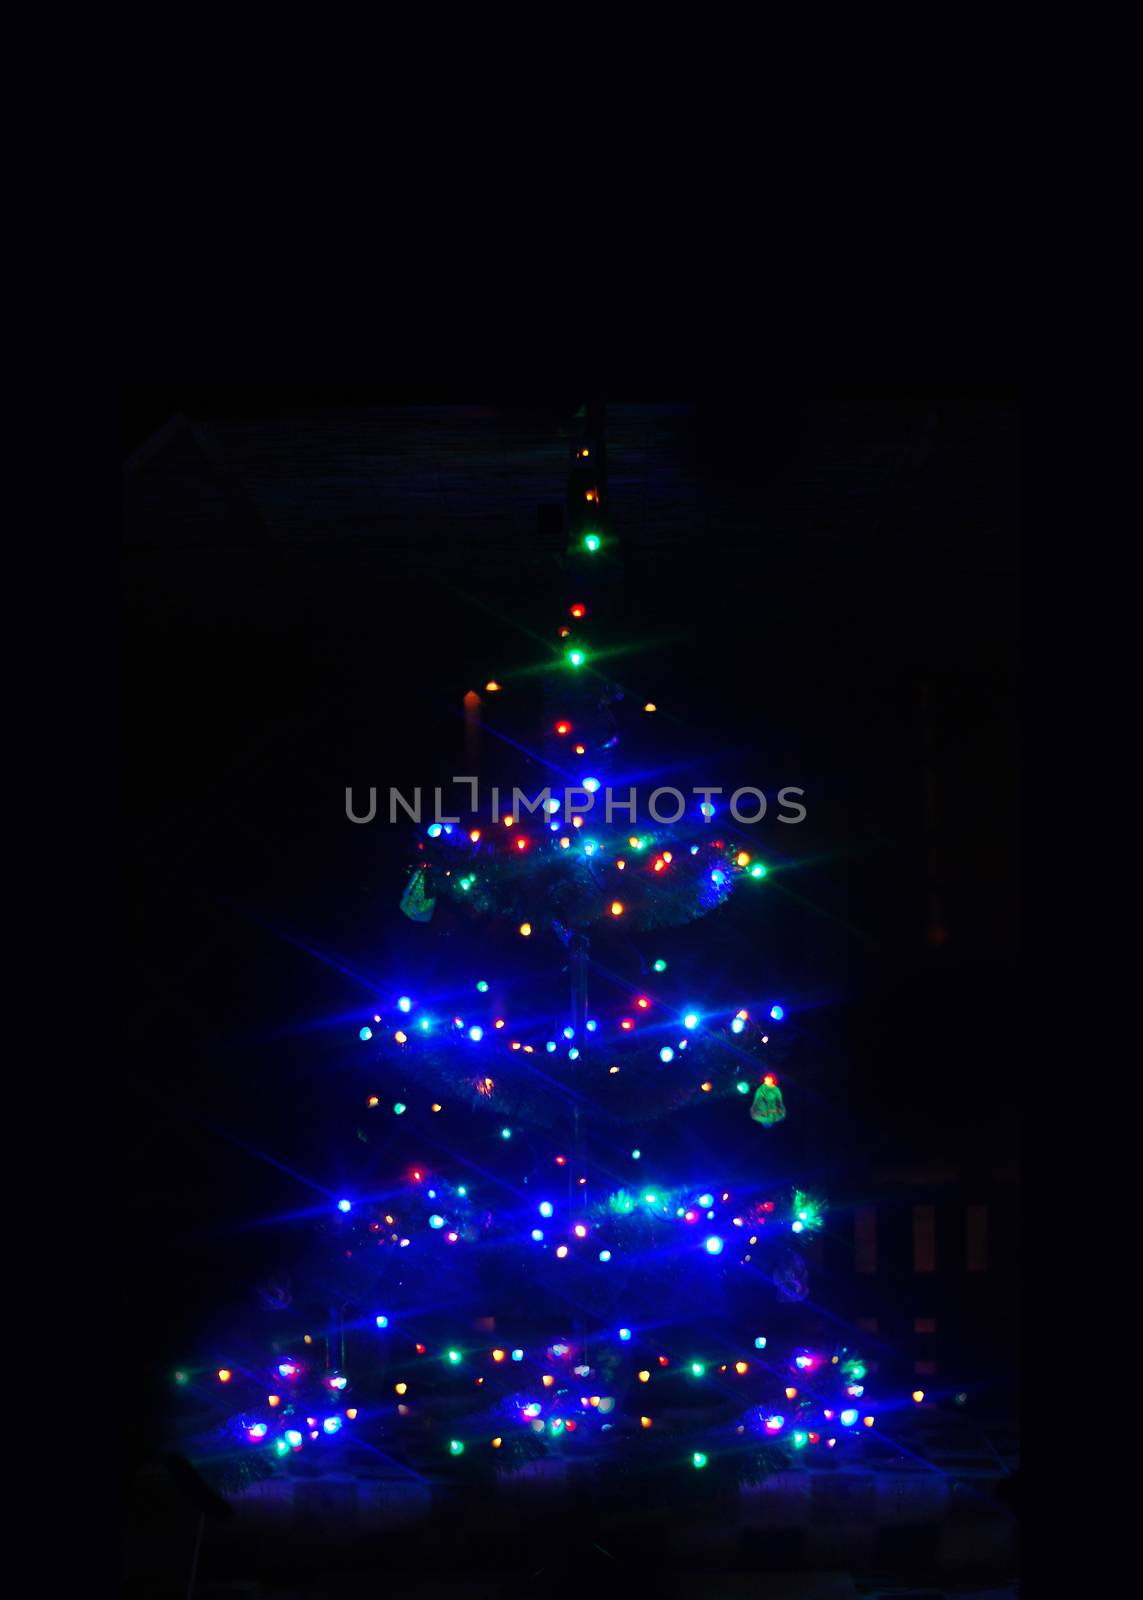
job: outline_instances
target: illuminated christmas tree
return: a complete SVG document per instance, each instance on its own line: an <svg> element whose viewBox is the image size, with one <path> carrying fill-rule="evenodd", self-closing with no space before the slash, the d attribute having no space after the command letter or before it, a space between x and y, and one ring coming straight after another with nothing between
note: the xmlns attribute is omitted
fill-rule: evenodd
<svg viewBox="0 0 1143 1600"><path fill-rule="evenodd" d="M702 920L737 894L753 896L757 917L780 915L782 864L755 841L756 790L715 799L715 789L655 784L645 752L669 714L623 670L620 543L609 517L604 441L589 435L572 445L567 506L568 545L558 584L536 600L537 661L528 681L489 677L467 708L481 707L499 749L523 751L521 782L476 780L474 804L411 822L411 851L400 895L406 959L353 1024L341 1081L355 1177L320 1223L320 1258L299 1276L289 1329L266 1356L252 1351L192 1380L225 1391L227 1419L214 1435L216 1454L257 1457L249 1472L288 1468L296 1456L372 1445L387 1461L428 1475L512 1472L537 1456L572 1455L628 1476L694 1473L755 1479L800 1451L852 1449L872 1423L862 1359L834 1338L824 1344L812 1304L805 1244L825 1226L822 1200L769 1174L774 1144L798 1115L797 1058L807 1039L783 994L768 992L764 973L747 995L725 993L722 973L702 971ZM693 1119L718 1104L756 1141L749 1182L721 1171L717 1142L695 1136ZM544 727L528 734L518 719L541 685Z"/></svg>

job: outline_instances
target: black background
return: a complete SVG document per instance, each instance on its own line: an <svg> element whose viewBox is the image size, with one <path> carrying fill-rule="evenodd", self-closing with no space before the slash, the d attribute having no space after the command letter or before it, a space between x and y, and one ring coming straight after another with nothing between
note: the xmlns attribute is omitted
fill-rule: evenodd
<svg viewBox="0 0 1143 1600"><path fill-rule="evenodd" d="M527 659L538 590L559 552L540 537L538 506L562 503L567 451L584 398L432 397L367 390L142 387L125 394L123 600L127 946L124 964L122 1312L144 1377L132 1398L129 1455L136 1460L161 1441L165 1376L212 1321L289 1265L290 1231L258 1224L313 1203L297 1174L327 1177L347 1127L326 1077L374 977L396 957L406 931L396 910L408 841L344 821L346 784L410 784L461 770L460 696ZM799 897L765 951L815 1005L821 1101L792 1146L846 1199L876 1198L905 1230L913 1199L987 1199L993 1210L993 1270L972 1304L958 1307L964 1366L995 1374L1011 1369L1015 1321L1015 1129L1020 1046L1016 997L1017 399L1004 388L821 387L737 397L615 398L607 406L612 518L624 548L629 637L646 639L656 701L748 782L803 784L809 793ZM711 960L749 953L750 927L732 907L705 947ZM929 1295L935 1311L959 1292L952 1282Z"/></svg>

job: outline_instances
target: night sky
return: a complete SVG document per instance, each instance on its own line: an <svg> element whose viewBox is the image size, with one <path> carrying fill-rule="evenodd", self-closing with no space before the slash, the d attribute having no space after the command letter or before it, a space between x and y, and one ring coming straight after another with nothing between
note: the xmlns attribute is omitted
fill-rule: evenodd
<svg viewBox="0 0 1143 1600"><path fill-rule="evenodd" d="M330 1086L374 981L399 967L410 927L397 910L410 850L402 829L351 827L342 813L345 785L424 785L463 771L462 694L535 658L536 596L557 570L567 453L582 395L527 401L388 395L374 390L137 389L127 392L124 414L125 526L122 573L127 826L124 1068L120 1101L126 1169L122 1307L151 1380L135 1420L140 1451L156 1443L162 1376L205 1329L289 1267L297 1231L264 1223L312 1203L298 1174L332 1180L352 1127ZM765 929L742 899L677 939L745 978L760 963L794 987L812 1013L812 1117L791 1118L787 1155L843 1199L976 1194L993 1202L998 1252L1015 1222L1017 856L1017 398L1003 388L822 388L606 402L611 512L625 558L625 681L652 687L686 759L698 753L742 783L803 785L810 817L783 846L798 860L797 891ZM1013 1270L994 1275L979 1309L978 1342L995 1363L1007 1361Z"/></svg>

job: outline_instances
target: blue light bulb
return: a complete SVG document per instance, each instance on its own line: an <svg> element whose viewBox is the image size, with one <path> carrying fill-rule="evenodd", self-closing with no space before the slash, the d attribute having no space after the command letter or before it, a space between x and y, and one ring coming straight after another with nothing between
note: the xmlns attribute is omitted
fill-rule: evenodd
<svg viewBox="0 0 1143 1600"><path fill-rule="evenodd" d="M549 1219L553 1214L553 1206L551 1202L544 1201L539 1204L539 1211L542 1216Z"/></svg>
<svg viewBox="0 0 1143 1600"><path fill-rule="evenodd" d="M441 1229L444 1225L445 1219L439 1214L432 1214L429 1219L429 1224L432 1229L437 1230Z"/></svg>
<svg viewBox="0 0 1143 1600"><path fill-rule="evenodd" d="M412 1009L412 1000L407 996L401 996L397 1002L397 1006L400 1011L407 1014Z"/></svg>
<svg viewBox="0 0 1143 1600"><path fill-rule="evenodd" d="M723 1249L723 1240L717 1236L710 1236L705 1242L705 1247L708 1253L712 1255L717 1255L721 1253Z"/></svg>
<svg viewBox="0 0 1143 1600"><path fill-rule="evenodd" d="M483 1037L483 1028L478 1025L474 1025L468 1029L468 1037L475 1042L479 1042Z"/></svg>
<svg viewBox="0 0 1143 1600"><path fill-rule="evenodd" d="M338 1201L338 1210L343 1213L348 1213L351 1209L351 1201L343 1198Z"/></svg>
<svg viewBox="0 0 1143 1600"><path fill-rule="evenodd" d="M774 1021L779 1021L783 1019L785 1014L784 1009L780 1004L775 1004L770 1011L770 1016Z"/></svg>
<svg viewBox="0 0 1143 1600"><path fill-rule="evenodd" d="M661 1062L668 1063L674 1059L674 1051L670 1046L665 1046L660 1049L659 1055Z"/></svg>
<svg viewBox="0 0 1143 1600"><path fill-rule="evenodd" d="M626 1342L630 1340L632 1336L631 1328L621 1327L618 1331L619 1340Z"/></svg>
<svg viewBox="0 0 1143 1600"><path fill-rule="evenodd" d="M365 1026L359 1030L359 1038L363 1041L369 1041L372 1037L372 1028Z"/></svg>

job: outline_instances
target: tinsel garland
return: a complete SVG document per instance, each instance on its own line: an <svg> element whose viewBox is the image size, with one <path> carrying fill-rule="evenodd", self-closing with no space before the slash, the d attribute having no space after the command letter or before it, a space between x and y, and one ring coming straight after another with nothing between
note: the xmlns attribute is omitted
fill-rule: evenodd
<svg viewBox="0 0 1143 1600"><path fill-rule="evenodd" d="M479 828L433 825L434 835L417 842L426 881L416 896L421 902L443 893L473 916L496 915L537 930L558 927L581 930L619 923L629 931L670 928L704 916L723 905L741 882L762 882L768 871L747 846L730 841L710 824L683 823L659 827L559 826L555 831L540 815L511 827L487 825Z"/></svg>
<svg viewBox="0 0 1143 1600"><path fill-rule="evenodd" d="M476 1045L458 1030L424 1038L414 1030L375 1031L370 1041L370 1083L378 1086L376 1109L390 1110L394 1104L407 1105L412 1097L459 1100L469 1109L488 1111L503 1119L550 1129L566 1125L570 1107L577 1106L585 1125L627 1124L653 1119L713 1098L743 1097L746 1116L751 1093L766 1089L770 1125L786 1114L772 1066L774 1058L758 1026L735 1036L727 1023L686 1033L680 1028L645 1039L635 1027L603 1041L588 1033L581 1043L569 1044L560 1031L555 1038L509 1036L508 1029L487 1033Z"/></svg>

